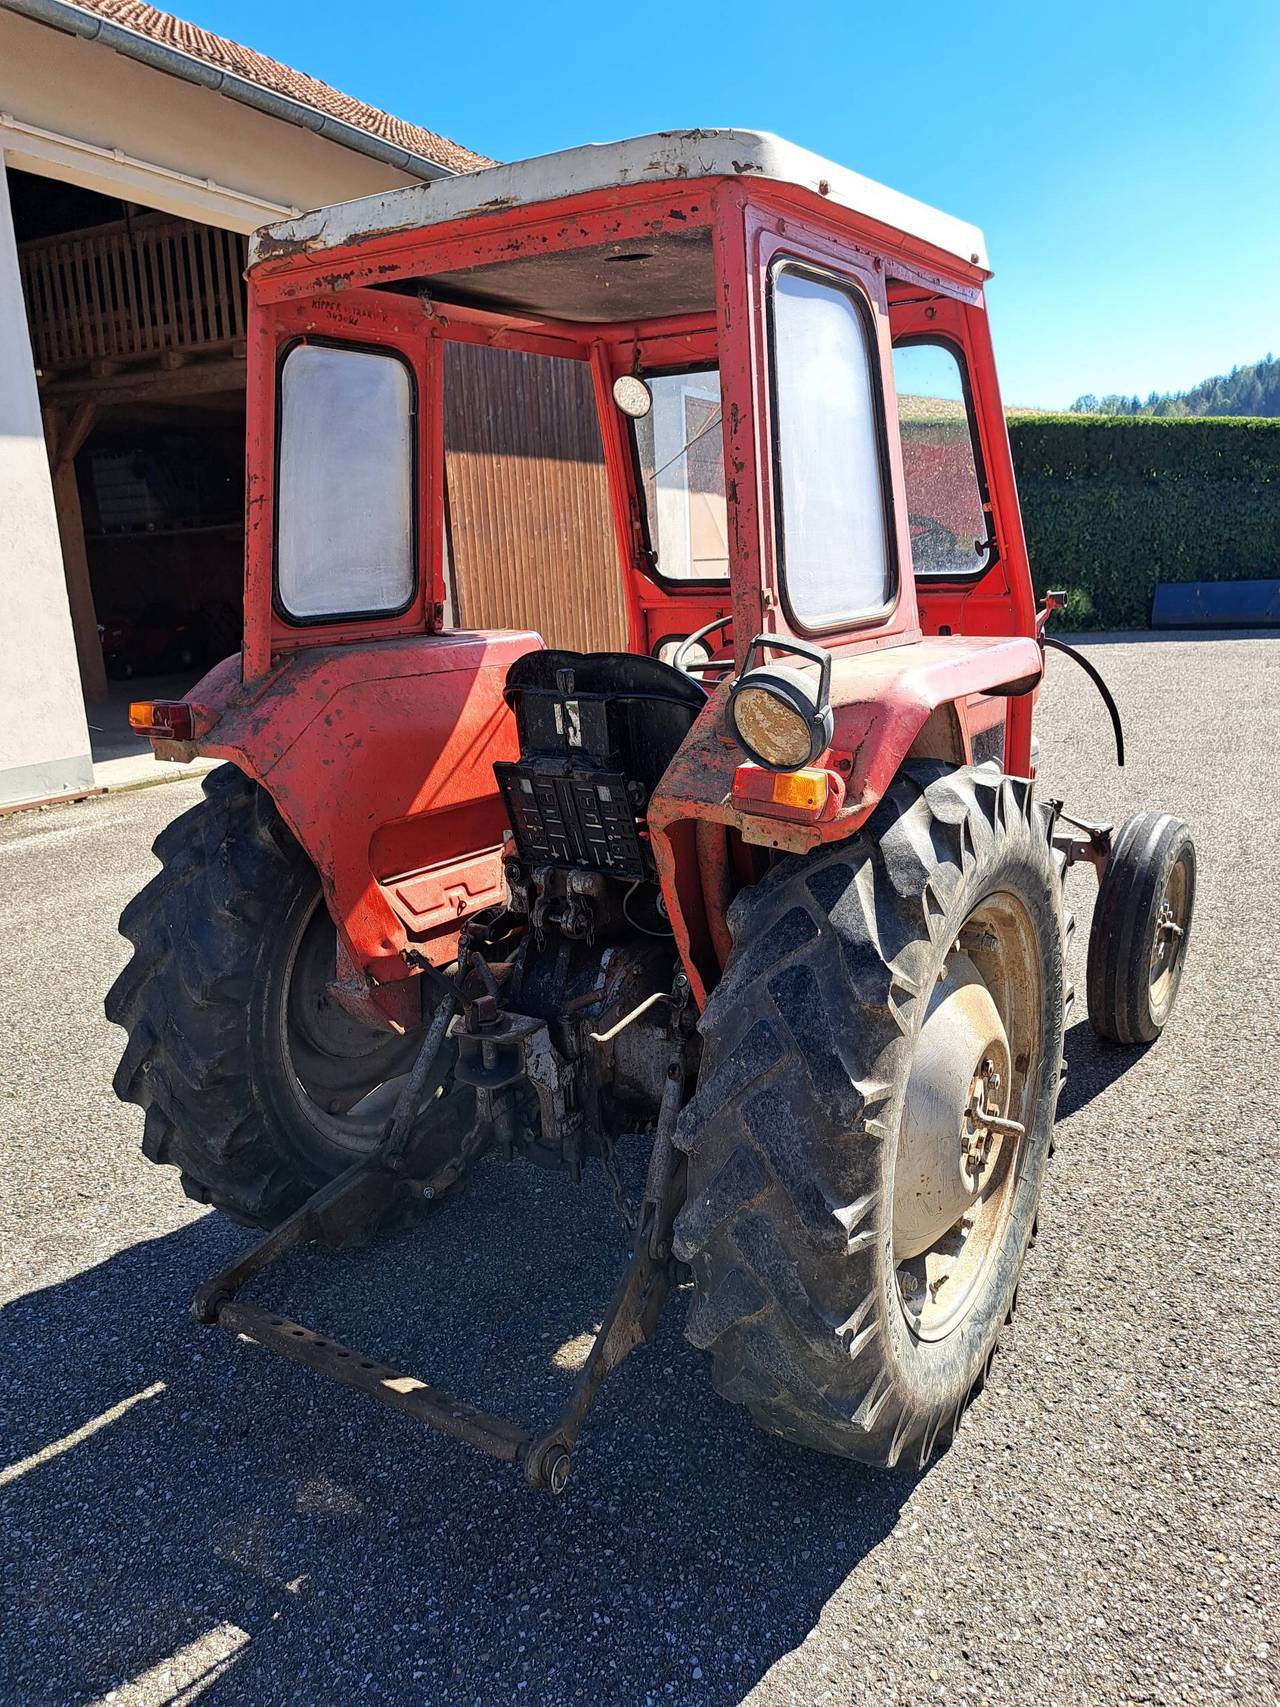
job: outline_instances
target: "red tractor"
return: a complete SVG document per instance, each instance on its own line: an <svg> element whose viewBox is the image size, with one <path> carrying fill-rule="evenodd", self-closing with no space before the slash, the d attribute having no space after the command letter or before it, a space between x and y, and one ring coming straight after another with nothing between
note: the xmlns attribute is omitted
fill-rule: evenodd
<svg viewBox="0 0 1280 1707"><path fill-rule="evenodd" d="M688 1291L687 1335L710 1355L716 1388L785 1438L877 1464L926 1463L982 1384L1032 1239L1063 1069L1067 866L1087 857L1101 880L1089 951L1089 1018L1103 1038L1154 1040L1174 1005L1191 923L1196 861L1185 825L1146 813L1115 829L1067 817L1034 783L1033 713L1048 640L1032 589L984 302L984 240L969 226L765 135L697 130L575 150L321 210L262 232L251 247L245 646L179 702L137 704L131 716L162 758L218 757L203 800L157 840L162 869L121 919L135 952L106 1003L128 1038L115 1089L145 1110L144 1153L179 1168L186 1193L268 1234L198 1293L194 1311L523 1467L533 1486L562 1488L581 1423L604 1377L648 1334L672 1286ZM626 1268L569 1406L537 1434L238 1298L243 1281L302 1239L334 1244L439 1199L485 1150L578 1174L595 1157L621 1189L617 1150L644 1135L650 1153ZM613 582L579 570L593 515L549 478L547 412L558 396L606 482L605 540L626 646L602 632L574 650L525 629L455 626L459 484L448 473L445 416L460 398L496 435L467 475L491 529L482 567L491 607L589 624ZM514 372L481 396L481 354ZM485 477L522 496L485 507Z"/></svg>

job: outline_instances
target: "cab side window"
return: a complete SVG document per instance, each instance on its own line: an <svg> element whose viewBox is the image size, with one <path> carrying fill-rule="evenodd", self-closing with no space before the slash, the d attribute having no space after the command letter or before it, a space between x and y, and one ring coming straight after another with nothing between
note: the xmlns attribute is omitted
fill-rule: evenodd
<svg viewBox="0 0 1280 1707"><path fill-rule="evenodd" d="M894 346L894 372L914 568L917 578L970 579L986 570L994 559L994 547L966 388L958 352L948 343L933 339L910 338Z"/></svg>

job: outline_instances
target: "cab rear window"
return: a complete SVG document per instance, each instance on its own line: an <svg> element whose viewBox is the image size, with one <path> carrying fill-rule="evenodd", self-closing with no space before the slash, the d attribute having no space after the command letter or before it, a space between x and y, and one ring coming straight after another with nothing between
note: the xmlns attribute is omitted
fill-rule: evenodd
<svg viewBox="0 0 1280 1707"><path fill-rule="evenodd" d="M280 374L276 558L276 602L286 619L304 623L399 613L409 605L416 590L415 531L415 406L413 376L406 362L396 355L325 344L296 344L285 357Z"/></svg>

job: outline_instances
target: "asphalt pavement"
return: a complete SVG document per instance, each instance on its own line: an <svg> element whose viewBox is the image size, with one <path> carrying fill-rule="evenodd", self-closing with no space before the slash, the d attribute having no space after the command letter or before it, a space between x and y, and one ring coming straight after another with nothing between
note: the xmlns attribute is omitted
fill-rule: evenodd
<svg viewBox="0 0 1280 1707"><path fill-rule="evenodd" d="M244 1243L242 1231L182 1199L175 1175L140 1156L141 1115L110 1092L122 1036L102 1019L102 996L128 952L114 921L153 869L150 841L200 794L192 780L0 820L0 1703L238 1703L615 1703L633 1707L736 1703L1274 1703L1280 1693L1280 1504L1276 1304L1280 1003L1280 637L1145 638L1089 643L1126 714L1130 763L1116 772L1104 708L1068 660L1054 656L1039 718L1042 787L1088 818L1163 806L1191 822L1201 859L1198 909L1178 1014L1150 1050L1103 1048L1076 1007L1057 1145L1015 1323L954 1448L921 1476L877 1473L773 1442L712 1392L702 1356L683 1341L678 1299L657 1334L604 1389L562 1498L527 1493L516 1473L188 1318L190 1293ZM254 1296L481 1402L541 1421L564 1396L622 1259L606 1189L493 1162L412 1231L353 1253L302 1252ZM1087 869L1070 878L1080 988L1094 884Z"/></svg>

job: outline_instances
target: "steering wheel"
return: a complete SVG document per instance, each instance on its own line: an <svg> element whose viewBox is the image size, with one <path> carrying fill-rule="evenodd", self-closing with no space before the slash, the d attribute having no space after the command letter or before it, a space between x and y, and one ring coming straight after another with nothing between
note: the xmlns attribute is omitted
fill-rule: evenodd
<svg viewBox="0 0 1280 1707"><path fill-rule="evenodd" d="M730 613L705 624L692 632L681 641L672 655L671 661L674 668L696 680L703 674L712 671L722 674L734 668L732 659L716 661L709 658L704 661L691 662L690 657L694 647L706 641L707 636L719 630L726 630L732 627L734 617Z"/></svg>
<svg viewBox="0 0 1280 1707"><path fill-rule="evenodd" d="M958 555L961 548L960 537L935 518L921 514L910 514L909 519L913 548L918 545L924 547L928 556L939 556Z"/></svg>

